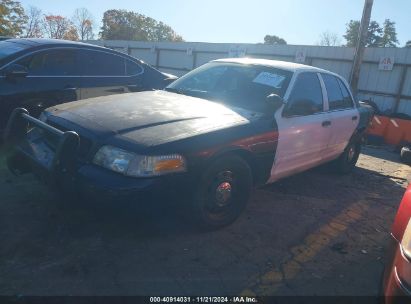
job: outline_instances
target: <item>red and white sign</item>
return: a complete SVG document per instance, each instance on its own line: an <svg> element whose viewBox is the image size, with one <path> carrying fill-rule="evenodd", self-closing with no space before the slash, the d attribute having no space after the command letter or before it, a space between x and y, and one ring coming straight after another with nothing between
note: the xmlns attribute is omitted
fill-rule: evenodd
<svg viewBox="0 0 411 304"><path fill-rule="evenodd" d="M393 69L394 61L394 57L381 57L379 62L379 66L378 69L381 70L391 71Z"/></svg>

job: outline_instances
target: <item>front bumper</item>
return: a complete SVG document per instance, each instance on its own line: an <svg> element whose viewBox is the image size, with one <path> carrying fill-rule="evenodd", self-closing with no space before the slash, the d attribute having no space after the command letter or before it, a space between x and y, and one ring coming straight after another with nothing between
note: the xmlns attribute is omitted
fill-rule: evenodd
<svg viewBox="0 0 411 304"><path fill-rule="evenodd" d="M182 173L150 178L137 178L125 176L79 159L77 153L80 141L79 135L72 131L63 132L32 117L23 109L16 109L9 121L6 131L5 138L6 142L12 146L12 151L7 160L9 169L15 173L27 173L32 172L52 188L64 193L77 194L97 201L138 200L142 198L171 198L177 196L182 197L191 191L194 179L189 177L187 173ZM55 148L50 148L46 136L54 136ZM35 131L27 132L29 125L36 128ZM44 136L39 136L37 129L39 129Z"/></svg>
<svg viewBox="0 0 411 304"><path fill-rule="evenodd" d="M115 201L137 201L143 199L168 199L177 197L182 198L188 193L191 187L187 187L190 182L186 174L179 174L168 176L149 178L137 178L124 176L92 164L81 165L73 181L72 190L84 196L93 199Z"/></svg>

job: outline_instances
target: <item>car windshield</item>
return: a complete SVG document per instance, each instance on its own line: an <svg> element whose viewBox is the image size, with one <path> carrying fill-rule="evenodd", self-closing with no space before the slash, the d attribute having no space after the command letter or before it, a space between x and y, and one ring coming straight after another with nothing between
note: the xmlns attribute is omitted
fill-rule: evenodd
<svg viewBox="0 0 411 304"><path fill-rule="evenodd" d="M27 46L25 45L12 42L8 41L0 41L0 61L4 59L9 56L10 56L27 48Z"/></svg>
<svg viewBox="0 0 411 304"><path fill-rule="evenodd" d="M211 62L196 69L177 80L168 86L166 90L181 94L193 96L223 103L231 106L244 108L255 111L264 111L266 104L266 97L271 94L276 94L283 97L290 81L293 72L265 66L220 62Z"/></svg>

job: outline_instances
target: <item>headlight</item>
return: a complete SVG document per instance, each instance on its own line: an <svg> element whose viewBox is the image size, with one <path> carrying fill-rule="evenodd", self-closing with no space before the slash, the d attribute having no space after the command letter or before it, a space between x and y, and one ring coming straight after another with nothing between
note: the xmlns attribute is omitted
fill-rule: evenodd
<svg viewBox="0 0 411 304"><path fill-rule="evenodd" d="M102 146L99 150L95 155L93 161L96 164L111 170L119 173L126 174L128 168L130 163L136 156L135 154L115 147L109 146Z"/></svg>
<svg viewBox="0 0 411 304"><path fill-rule="evenodd" d="M143 156L118 148L111 146L102 146L93 158L93 163L114 171L128 176L141 177L157 176L166 174L186 171L186 163L184 158L180 155L176 154L156 156Z"/></svg>

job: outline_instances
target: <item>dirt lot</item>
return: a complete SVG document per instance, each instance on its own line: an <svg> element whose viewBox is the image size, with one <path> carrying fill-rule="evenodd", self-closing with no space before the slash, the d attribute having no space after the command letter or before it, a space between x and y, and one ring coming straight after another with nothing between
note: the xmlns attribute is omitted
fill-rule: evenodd
<svg viewBox="0 0 411 304"><path fill-rule="evenodd" d="M411 176L411 167L400 164L397 155L382 149L366 148L360 158L358 168L351 175L339 176L329 173L322 167L257 190L242 217L231 226L219 231L205 233L196 231L176 217L170 208L133 208L121 205L102 206L97 202L80 202L62 203L30 175L18 179L5 170L3 155L0 162L0 294L15 295L237 295L241 293L254 295L377 295L384 262L384 248L396 209Z"/></svg>

